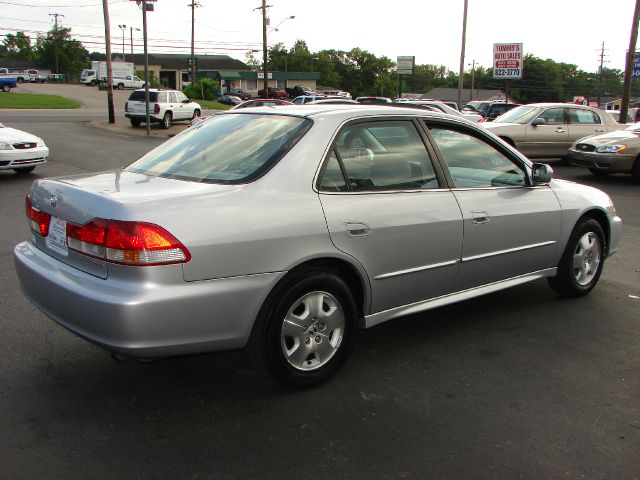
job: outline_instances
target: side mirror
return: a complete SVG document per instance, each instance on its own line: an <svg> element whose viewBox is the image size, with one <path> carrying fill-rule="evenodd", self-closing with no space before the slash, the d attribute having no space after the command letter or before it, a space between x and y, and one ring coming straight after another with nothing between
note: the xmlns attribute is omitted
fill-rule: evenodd
<svg viewBox="0 0 640 480"><path fill-rule="evenodd" d="M547 123L545 119L543 118L538 117L530 124L535 127L542 125L546 125Z"/></svg>
<svg viewBox="0 0 640 480"><path fill-rule="evenodd" d="M532 179L534 186L537 185L547 184L551 181L553 174L553 170L548 164L540 163L533 163L532 168Z"/></svg>

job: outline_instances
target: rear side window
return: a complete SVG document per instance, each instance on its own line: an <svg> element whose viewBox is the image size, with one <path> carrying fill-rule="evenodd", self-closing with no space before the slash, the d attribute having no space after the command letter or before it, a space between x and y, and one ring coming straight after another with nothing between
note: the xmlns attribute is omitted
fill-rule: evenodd
<svg viewBox="0 0 640 480"><path fill-rule="evenodd" d="M129 97L129 101L140 101L144 102L145 100L145 92L143 91L133 91ZM149 95L149 101L152 102L157 102L158 94L158 92L151 92L150 90Z"/></svg>
<svg viewBox="0 0 640 480"><path fill-rule="evenodd" d="M601 123L600 117L592 111L573 108L568 109L569 117L569 123L574 124L597 124Z"/></svg>
<svg viewBox="0 0 640 480"><path fill-rule="evenodd" d="M355 124L348 127L340 134L334 149L328 160L320 182L320 189L326 191L342 191L347 190L359 192L370 191L430 189L439 187L434 170L426 148L419 135L414 124L410 121L387 121ZM348 180L348 184L344 179L343 170Z"/></svg>
<svg viewBox="0 0 640 480"><path fill-rule="evenodd" d="M237 184L250 182L264 174L287 153L308 130L312 124L311 120L294 116L247 114L221 114L205 122L200 123L156 148L129 166L126 170L142 174L207 183Z"/></svg>

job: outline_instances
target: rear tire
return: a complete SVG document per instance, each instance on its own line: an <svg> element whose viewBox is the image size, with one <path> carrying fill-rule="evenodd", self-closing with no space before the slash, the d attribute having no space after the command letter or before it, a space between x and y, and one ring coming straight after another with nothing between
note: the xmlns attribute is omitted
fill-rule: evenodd
<svg viewBox="0 0 640 480"><path fill-rule="evenodd" d="M172 115L170 112L166 112L161 122L161 125L163 129L168 129L171 127L172 123Z"/></svg>
<svg viewBox="0 0 640 480"><path fill-rule="evenodd" d="M557 268L557 276L548 279L549 284L553 290L565 297L576 297L585 295L591 291L597 283L603 269L607 249L605 235L601 226L595 219L585 218L576 225L565 248L563 255Z"/></svg>
<svg viewBox="0 0 640 480"><path fill-rule="evenodd" d="M29 166L31 167L17 168L13 169L16 174L26 174L32 172L35 168L35 166Z"/></svg>
<svg viewBox="0 0 640 480"><path fill-rule="evenodd" d="M632 177L635 182L640 184L640 157L635 160L635 162L631 172Z"/></svg>
<svg viewBox="0 0 640 480"><path fill-rule="evenodd" d="M256 369L266 377L296 388L306 388L321 384L334 375L346 361L354 341L357 311L354 299L347 285L335 271L318 268L305 270L286 278L277 285L266 300L256 320L247 348L249 356Z"/></svg>
<svg viewBox="0 0 640 480"><path fill-rule="evenodd" d="M132 126L133 127L137 128L138 127L141 125L141 121L137 119L131 118L130 117L130 122Z"/></svg>

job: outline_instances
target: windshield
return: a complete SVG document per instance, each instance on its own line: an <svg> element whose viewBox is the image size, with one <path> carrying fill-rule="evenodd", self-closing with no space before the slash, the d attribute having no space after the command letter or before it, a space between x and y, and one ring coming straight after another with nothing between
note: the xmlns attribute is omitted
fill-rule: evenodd
<svg viewBox="0 0 640 480"><path fill-rule="evenodd" d="M476 110L477 112L481 113L485 111L488 107L490 104L490 102L476 101L472 101L467 103L464 107L468 107L469 106Z"/></svg>
<svg viewBox="0 0 640 480"><path fill-rule="evenodd" d="M312 123L309 119L291 116L237 113L235 114L221 114L193 126L188 130L159 146L129 166L126 170L142 174L200 182L232 184L246 183L260 177L291 149L310 127Z"/></svg>
<svg viewBox="0 0 640 480"><path fill-rule="evenodd" d="M536 116L539 111L539 107L529 106L519 106L499 116L495 119L495 123L511 123L524 124L530 121Z"/></svg>
<svg viewBox="0 0 640 480"><path fill-rule="evenodd" d="M145 91L143 90L137 90L132 92L128 100L131 101L137 101L144 102L145 100ZM149 101L154 103L157 102L158 96L158 92L156 91L150 91L149 94Z"/></svg>

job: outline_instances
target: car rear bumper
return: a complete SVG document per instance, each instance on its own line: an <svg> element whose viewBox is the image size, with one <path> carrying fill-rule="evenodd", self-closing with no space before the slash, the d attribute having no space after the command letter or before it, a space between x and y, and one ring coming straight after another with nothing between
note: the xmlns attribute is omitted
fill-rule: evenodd
<svg viewBox="0 0 640 480"><path fill-rule="evenodd" d="M615 173L630 173L634 163L635 156L626 154L613 154L607 153L585 152L569 149L570 165L578 166L600 170Z"/></svg>
<svg viewBox="0 0 640 480"><path fill-rule="evenodd" d="M252 329L253 323L267 294L284 273L272 273L194 282L175 282L171 283L101 279L64 264L43 252L29 242L22 242L14 248L14 262L22 290L26 297L49 317L74 333L113 352L126 356L140 358L153 358L236 349L244 347ZM181 277L181 265L144 268L177 268Z"/></svg>
<svg viewBox="0 0 640 480"><path fill-rule="evenodd" d="M138 114L140 113L125 113L125 117L128 118L132 119L136 119L142 122L146 122L146 113ZM159 122L160 120L153 115L155 114L150 114L150 122Z"/></svg>
<svg viewBox="0 0 640 480"><path fill-rule="evenodd" d="M26 149L4 150L0 152L0 170L5 169L10 169L33 166L46 163L49 153L49 149L46 147L35 147L37 148Z"/></svg>

